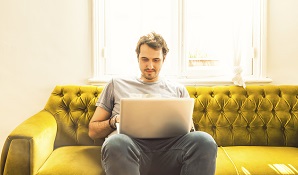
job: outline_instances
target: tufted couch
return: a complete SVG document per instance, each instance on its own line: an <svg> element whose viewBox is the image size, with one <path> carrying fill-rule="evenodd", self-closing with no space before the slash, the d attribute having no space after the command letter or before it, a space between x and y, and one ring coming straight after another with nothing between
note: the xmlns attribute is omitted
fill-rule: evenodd
<svg viewBox="0 0 298 175"><path fill-rule="evenodd" d="M217 160L216 175L263 175L286 174L298 174L298 86L251 85L244 88L236 86L216 86L212 87L196 86L188 86L187 88L191 97L195 99L193 118L196 129L207 132L213 136L219 146ZM69 174L96 175L104 174L100 164L100 146L104 140L93 140L88 137L88 123L94 112L97 99L102 91L103 87L69 85L71 86L56 86L43 110L29 118L17 127L7 138L2 150L0 175L9 175L50 175L65 175Z"/></svg>

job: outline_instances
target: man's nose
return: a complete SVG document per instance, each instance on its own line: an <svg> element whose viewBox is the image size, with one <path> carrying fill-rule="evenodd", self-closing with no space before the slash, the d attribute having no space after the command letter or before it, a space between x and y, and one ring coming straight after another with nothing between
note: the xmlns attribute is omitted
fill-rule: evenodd
<svg viewBox="0 0 298 175"><path fill-rule="evenodd" d="M152 69L154 68L154 65L152 61L150 61L147 66L147 68Z"/></svg>

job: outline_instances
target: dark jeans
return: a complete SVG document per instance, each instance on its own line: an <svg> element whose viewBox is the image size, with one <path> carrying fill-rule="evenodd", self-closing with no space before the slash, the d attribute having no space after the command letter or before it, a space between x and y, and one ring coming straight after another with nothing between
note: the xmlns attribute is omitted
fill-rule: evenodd
<svg viewBox="0 0 298 175"><path fill-rule="evenodd" d="M208 133L197 131L195 132L191 132L182 136L164 139L133 139L125 135L121 134L112 135L111 137L107 138L102 147L102 165L107 175L214 175L215 169L217 150L217 146L213 138Z"/></svg>

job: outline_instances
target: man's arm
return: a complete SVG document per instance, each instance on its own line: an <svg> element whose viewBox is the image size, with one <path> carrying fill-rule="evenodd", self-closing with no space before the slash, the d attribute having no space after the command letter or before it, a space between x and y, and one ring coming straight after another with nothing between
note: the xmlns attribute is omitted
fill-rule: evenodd
<svg viewBox="0 0 298 175"><path fill-rule="evenodd" d="M115 130L110 127L109 121L111 114L107 111L101 107L97 107L92 118L91 119L89 125L89 135L92 139L103 138L107 137L112 131L114 131Z"/></svg>

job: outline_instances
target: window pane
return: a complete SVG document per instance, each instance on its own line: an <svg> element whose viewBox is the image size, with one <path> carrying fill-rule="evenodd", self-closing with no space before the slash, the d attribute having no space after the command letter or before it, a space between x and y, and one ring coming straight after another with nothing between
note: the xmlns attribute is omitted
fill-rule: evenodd
<svg viewBox="0 0 298 175"><path fill-rule="evenodd" d="M105 2L106 36L106 41L107 55L106 64L107 68L105 72L109 75L122 74L131 74L136 75L139 71L135 49L139 37L152 31L159 33L166 39L170 51L167 57L163 72L167 71L168 73L173 74L177 73L178 67L177 41L178 39L178 23L177 21L178 17L177 8L178 1L168 0L124 0L106 0Z"/></svg>
<svg viewBox="0 0 298 175"><path fill-rule="evenodd" d="M185 51L187 71L195 75L202 73L198 70L213 70L213 71L204 71L211 76L218 76L230 74L233 70L235 49L241 50L243 68L247 74L251 69L251 56L250 52L252 47L252 0L185 0L185 19L186 31L185 35L186 47Z"/></svg>

